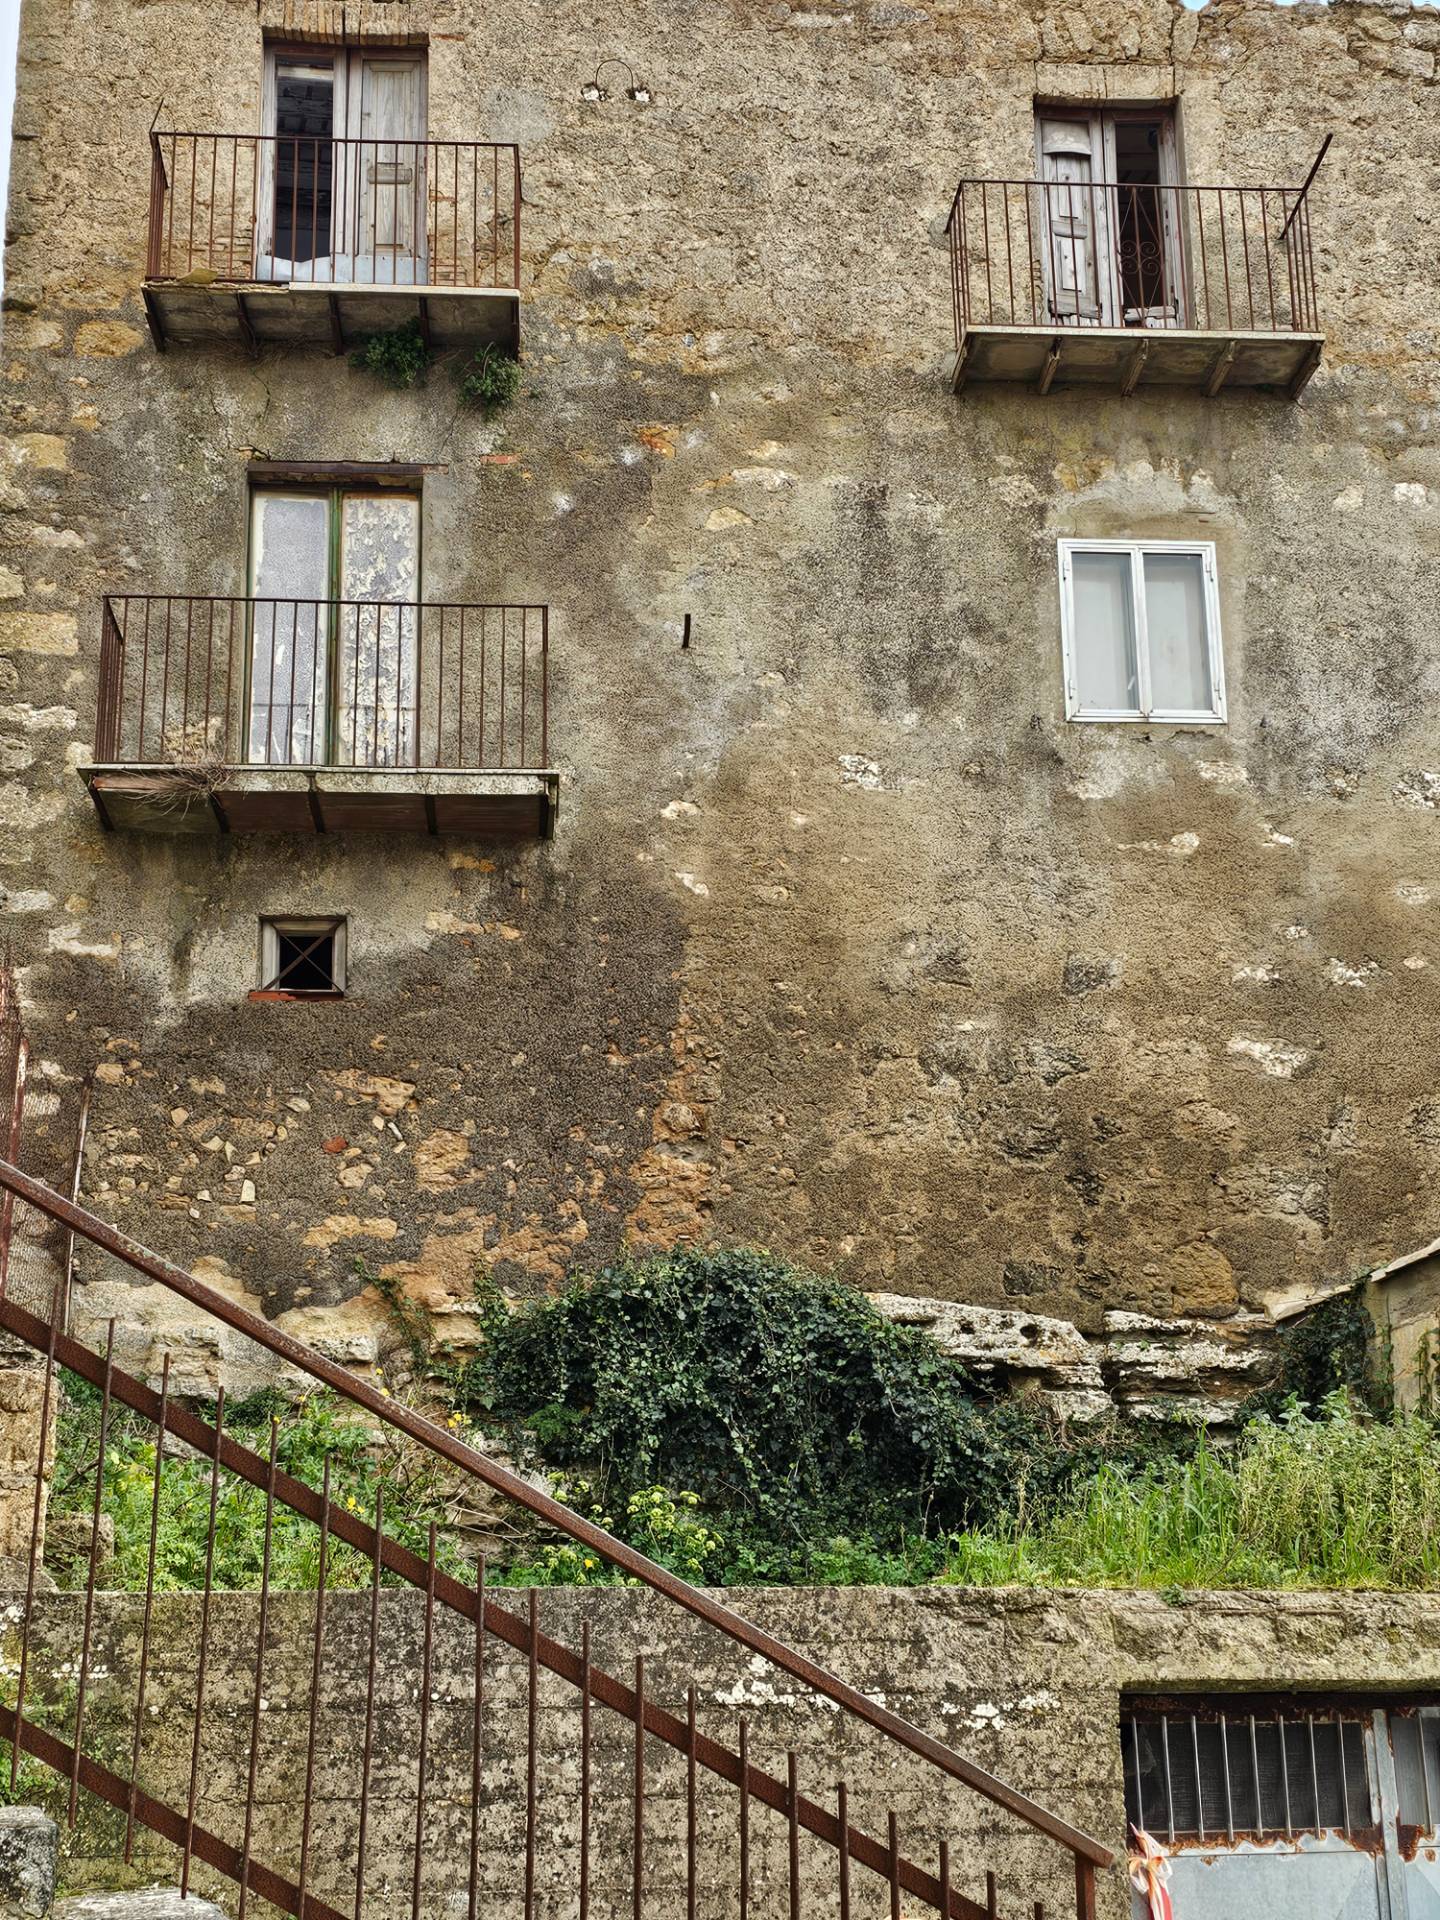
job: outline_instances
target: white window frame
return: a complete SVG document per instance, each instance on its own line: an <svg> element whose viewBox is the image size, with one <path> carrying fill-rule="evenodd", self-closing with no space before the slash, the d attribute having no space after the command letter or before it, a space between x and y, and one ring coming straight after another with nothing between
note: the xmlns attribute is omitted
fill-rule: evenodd
<svg viewBox="0 0 1440 1920"><path fill-rule="evenodd" d="M1227 716L1215 545L1214 541L1061 539L1058 545L1066 720L1087 722L1198 725L1224 724ZM1143 563L1145 554L1196 554L1202 559L1203 599L1209 671L1214 704L1207 710L1172 710L1152 706ZM1077 553L1118 553L1130 556L1139 708L1114 710L1082 707L1078 697L1078 640L1075 617L1072 558Z"/></svg>
<svg viewBox="0 0 1440 1920"><path fill-rule="evenodd" d="M326 998L345 995L347 982L348 917L342 915L298 916L280 914L263 916L260 923L260 962L259 991L270 990L269 983L275 980L280 967L279 936L301 938L333 932L331 979L333 988L327 990L282 988L278 990L298 998Z"/></svg>

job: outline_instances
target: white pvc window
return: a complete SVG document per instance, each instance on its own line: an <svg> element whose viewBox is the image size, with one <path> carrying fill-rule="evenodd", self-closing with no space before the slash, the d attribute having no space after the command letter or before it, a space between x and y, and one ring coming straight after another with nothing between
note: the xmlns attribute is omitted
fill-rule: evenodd
<svg viewBox="0 0 1440 1920"><path fill-rule="evenodd" d="M1117 721L1224 722L1225 702L1214 545L1208 542L1158 541L1141 542L1064 540L1058 543L1067 719Z"/></svg>

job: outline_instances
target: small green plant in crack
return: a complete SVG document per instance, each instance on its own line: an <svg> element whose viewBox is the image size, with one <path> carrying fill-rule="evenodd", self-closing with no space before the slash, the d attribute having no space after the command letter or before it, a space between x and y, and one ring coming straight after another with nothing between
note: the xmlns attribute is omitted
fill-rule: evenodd
<svg viewBox="0 0 1440 1920"><path fill-rule="evenodd" d="M488 414L508 407L517 395L521 373L519 362L510 354L495 345L486 345L475 354L460 380L460 394L463 402Z"/></svg>
<svg viewBox="0 0 1440 1920"><path fill-rule="evenodd" d="M373 332L360 340L350 355L351 365L398 389L410 389L424 384L432 355L416 318L399 327Z"/></svg>

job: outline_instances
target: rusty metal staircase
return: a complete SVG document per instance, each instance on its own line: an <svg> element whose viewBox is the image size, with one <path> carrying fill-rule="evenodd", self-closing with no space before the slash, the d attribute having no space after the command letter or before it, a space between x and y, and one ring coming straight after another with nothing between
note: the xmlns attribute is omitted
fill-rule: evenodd
<svg viewBox="0 0 1440 1920"><path fill-rule="evenodd" d="M253 1900L304 1920L364 1920L371 1914L620 1914L835 1914L838 1920L930 1909L950 1920L994 1920L1001 1882L974 1858L983 1850L1004 1861L1005 1913L1053 1917L1072 1908L1078 1920L1095 1920L1097 1871L1113 1858L1099 1842L438 1425L140 1244L8 1160L0 1160L0 1330L43 1359L41 1430L48 1430L65 1370L99 1392L101 1428L83 1592L48 1594L37 1563L45 1503L46 1448L37 1448L29 1563L0 1735L10 1742L12 1782L26 1754L67 1782L71 1826L82 1789L122 1815L126 1859L143 1829L175 1849L181 1885L234 1883L241 1920ZM58 1238L135 1282L161 1287L293 1382L329 1390L357 1413L654 1592L658 1603L644 1615L654 1643L617 1672L593 1658L590 1614L567 1642L544 1630L541 1592L488 1586L483 1555L470 1584L440 1565L433 1526L423 1554L387 1532L380 1496L371 1515L332 1497L329 1459L314 1486L278 1467L274 1423L267 1454L227 1433L224 1389L206 1418L173 1389L168 1352L155 1382L116 1365L114 1320L101 1351L68 1332L61 1278L38 1300L30 1252ZM168 1667L166 1716L175 1716L173 1598L156 1587L156 1539L167 1461L185 1453L209 1463L208 1535L194 1659L184 1765L159 1755L153 1692L158 1654ZM117 1600L98 1585L107 1432L116 1408L137 1414L156 1434L146 1591L129 1597L132 1654L123 1675L96 1660L99 1615ZM224 1612L212 1581L217 1511L229 1488L244 1482L264 1495L264 1561L249 1613ZM265 1718L283 1614L307 1639L303 1753L290 1752L282 1821L261 1787L276 1761ZM271 1522L280 1507L314 1527L321 1581L299 1615L272 1583ZM666 1657L701 1632L718 1637L739 1687L709 1693L736 1731L732 1743L699 1725L698 1688ZM730 1710L779 1689L825 1751L760 1761L755 1723ZM377 1864L378 1779L393 1840L399 1719L406 1718L408 1886ZM393 1684L399 1587L418 1611L418 1670L404 1673L410 1703L403 1715L377 1702L377 1683ZM353 1772L337 1784L336 1663L364 1722ZM61 1713L36 1711L37 1677L60 1645L75 1686ZM368 1588L341 1594L324 1577L338 1542L365 1557ZM614 1626L603 1591L566 1595L566 1613L594 1601L597 1639ZM840 1756L851 1776L817 1799L801 1785ZM239 1758L232 1787L221 1794L215 1741L224 1730ZM465 1686L439 1681L442 1639L449 1674L464 1646ZM503 1800L514 1817L497 1841Z"/></svg>

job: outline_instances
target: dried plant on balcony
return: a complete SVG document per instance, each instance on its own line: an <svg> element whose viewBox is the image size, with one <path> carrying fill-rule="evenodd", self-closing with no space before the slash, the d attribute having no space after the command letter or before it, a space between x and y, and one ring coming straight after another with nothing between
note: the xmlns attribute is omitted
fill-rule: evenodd
<svg viewBox="0 0 1440 1920"><path fill-rule="evenodd" d="M232 769L221 753L215 738L216 723L212 722L180 731L168 731L163 737L165 765L153 782L152 802L158 811L183 813L197 803L207 804L212 796L232 776Z"/></svg>

